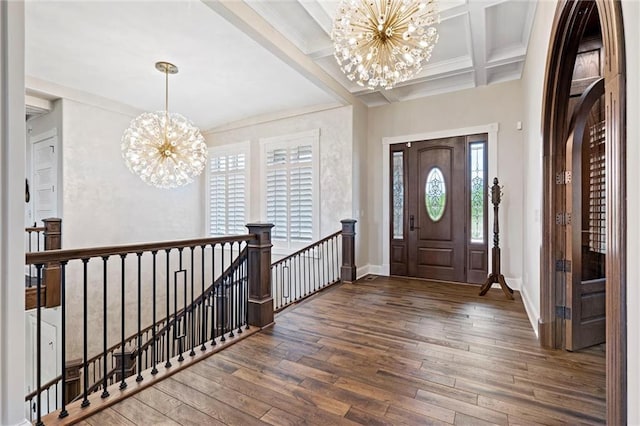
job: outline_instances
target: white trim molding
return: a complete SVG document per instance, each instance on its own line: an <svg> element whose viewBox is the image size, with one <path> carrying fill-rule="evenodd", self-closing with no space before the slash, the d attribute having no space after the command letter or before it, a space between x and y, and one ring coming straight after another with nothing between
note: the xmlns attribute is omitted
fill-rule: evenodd
<svg viewBox="0 0 640 426"><path fill-rule="evenodd" d="M453 137L484 133L488 134L488 177L498 176L498 137L499 123L490 123L490 124L472 127L460 128L438 131L405 135L382 138L382 201L382 269L381 273L388 276L390 272L389 255L390 228L389 207L388 203L390 191L389 183L390 171L389 167L390 161L390 146L396 144ZM493 210L488 208L488 223L493 223ZM492 265L491 252L489 249L488 258L488 265Z"/></svg>

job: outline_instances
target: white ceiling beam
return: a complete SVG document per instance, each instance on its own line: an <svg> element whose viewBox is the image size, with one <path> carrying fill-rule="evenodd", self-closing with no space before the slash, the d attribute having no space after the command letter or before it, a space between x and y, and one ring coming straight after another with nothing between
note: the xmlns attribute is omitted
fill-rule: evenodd
<svg viewBox="0 0 640 426"><path fill-rule="evenodd" d="M244 2L235 0L202 0L207 6L272 53L320 88L331 94L340 102L345 105L352 104L362 104L362 102L319 66L308 56L301 51L290 41L274 28L261 16Z"/></svg>
<svg viewBox="0 0 640 426"><path fill-rule="evenodd" d="M399 102L400 100L396 93L393 89L391 90L381 89L383 90L378 90L379 94L388 102L390 103Z"/></svg>
<svg viewBox="0 0 640 426"><path fill-rule="evenodd" d="M28 94L25 94L25 106L33 108L42 111L47 112L51 111L52 107L52 103L50 100Z"/></svg>
<svg viewBox="0 0 640 426"><path fill-rule="evenodd" d="M314 20L326 33L326 34L330 36L333 25L332 19L322 6L315 0L297 0L300 4Z"/></svg>
<svg viewBox="0 0 640 426"><path fill-rule="evenodd" d="M326 47L309 53L308 56L314 60L314 61L317 60L325 58L334 55L334 49L333 45L330 45Z"/></svg>
<svg viewBox="0 0 640 426"><path fill-rule="evenodd" d="M486 2L475 1L469 3L470 31L475 72L476 86L483 86L487 84L486 61L486 18L485 14Z"/></svg>

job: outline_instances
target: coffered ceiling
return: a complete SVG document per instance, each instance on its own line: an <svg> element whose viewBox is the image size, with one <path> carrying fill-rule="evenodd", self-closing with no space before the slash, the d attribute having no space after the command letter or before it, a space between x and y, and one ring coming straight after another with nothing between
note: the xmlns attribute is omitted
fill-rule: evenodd
<svg viewBox="0 0 640 426"><path fill-rule="evenodd" d="M334 59L330 35L333 16L339 2L323 0L237 0L115 1L33 0L26 3L26 67L28 80L36 86L64 88L119 102L140 110L158 110L163 108L164 78L152 65L159 60L174 61L180 68L180 74L170 77L171 109L187 116L205 130L254 117L268 117L358 102L373 106L521 78L536 2L524 0L489 1L479 0L441 0L440 40L434 50L431 60L419 75L391 90L373 91L358 86L343 75Z"/></svg>

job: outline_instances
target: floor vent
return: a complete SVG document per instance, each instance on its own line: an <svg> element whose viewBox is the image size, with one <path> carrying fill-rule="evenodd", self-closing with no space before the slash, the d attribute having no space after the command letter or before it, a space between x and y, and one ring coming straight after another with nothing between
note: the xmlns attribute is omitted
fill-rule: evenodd
<svg viewBox="0 0 640 426"><path fill-rule="evenodd" d="M380 276L376 275L372 275L370 274L366 276L365 275L364 280L368 281L372 281L377 279Z"/></svg>

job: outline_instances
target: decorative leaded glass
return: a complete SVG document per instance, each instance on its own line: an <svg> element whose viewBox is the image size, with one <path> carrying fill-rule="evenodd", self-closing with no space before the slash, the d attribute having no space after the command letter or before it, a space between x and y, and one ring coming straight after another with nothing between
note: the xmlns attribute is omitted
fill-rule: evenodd
<svg viewBox="0 0 640 426"><path fill-rule="evenodd" d="M470 144L470 165L471 211L471 232L470 241L473 243L483 243L485 238L484 233L484 226L485 186L484 167L485 169L484 153L485 145L482 141L481 143L474 143Z"/></svg>
<svg viewBox="0 0 640 426"><path fill-rule="evenodd" d="M425 185L425 203L427 212L432 221L436 222L440 220L444 214L446 203L446 187L442 171L437 167L433 167L428 173Z"/></svg>
<svg viewBox="0 0 640 426"><path fill-rule="evenodd" d="M404 202L404 175L403 152L393 152L393 179L392 183L393 199L393 239L403 239L403 224Z"/></svg>

